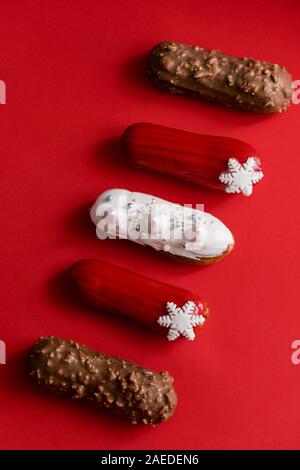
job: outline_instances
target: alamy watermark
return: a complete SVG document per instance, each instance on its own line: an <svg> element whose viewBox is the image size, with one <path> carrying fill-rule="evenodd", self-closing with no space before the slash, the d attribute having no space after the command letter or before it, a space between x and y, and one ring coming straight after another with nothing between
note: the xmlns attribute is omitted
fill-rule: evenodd
<svg viewBox="0 0 300 470"><path fill-rule="evenodd" d="M293 80L292 87L293 92L292 95L292 103L296 105L300 104L300 80L295 80L294 82Z"/></svg>
<svg viewBox="0 0 300 470"><path fill-rule="evenodd" d="M6 85L4 81L2 80L0 80L0 105L2 104L6 104Z"/></svg>
<svg viewBox="0 0 300 470"><path fill-rule="evenodd" d="M185 239L185 249L190 250L196 249L198 245L202 245L203 222L205 223L203 215L203 204L197 204L194 210L191 204L182 206L166 203L158 203L154 201L146 204L134 202L128 202L127 196L121 196L118 200L118 204L111 204L109 199L97 207L96 214L97 219L96 230L97 235L99 239L114 238L118 238L136 240L143 240L162 241L166 240L173 241Z"/></svg>
<svg viewBox="0 0 300 470"><path fill-rule="evenodd" d="M291 360L292 364L297 365L299 365L300 363L300 340L294 340L291 345L291 348L294 350L291 355Z"/></svg>
<svg viewBox="0 0 300 470"><path fill-rule="evenodd" d="M297 105L300 104L300 80L296 80L292 82L292 96L291 100L293 104ZM6 104L6 85L5 81L1 80L0 81L0 105Z"/></svg>
<svg viewBox="0 0 300 470"><path fill-rule="evenodd" d="M0 365L2 365L6 364L6 345L4 341L0 340Z"/></svg>

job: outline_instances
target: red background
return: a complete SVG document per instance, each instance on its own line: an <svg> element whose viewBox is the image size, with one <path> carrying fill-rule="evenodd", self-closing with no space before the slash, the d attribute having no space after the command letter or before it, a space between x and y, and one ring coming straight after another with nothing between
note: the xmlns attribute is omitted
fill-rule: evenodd
<svg viewBox="0 0 300 470"><path fill-rule="evenodd" d="M177 448L299 448L300 368L291 363L291 342L300 337L299 307L299 131L299 106L292 105L286 113L267 117L250 115L158 91L149 81L146 74L147 53L154 44L162 40L176 40L218 49L234 55L252 56L285 65L295 79L300 78L299 0L242 2L238 1L112 1L7 1L1 0L0 46L1 56L0 78L7 84L7 104L0 107L1 163L1 246L2 250L0 338L7 343L7 365L0 365L0 448L100 449ZM129 358L156 369L168 369L174 377L179 399L177 411L169 422L155 428L129 425L116 417L42 393L29 380L24 370L23 355L39 336L50 334L75 339L98 350ZM98 194L109 187L120 187L147 192L180 203L201 203L230 227L236 238L236 249L218 264L204 268L182 265L126 241L98 241L87 210ZM165 176L154 175L128 167L116 141L126 126L137 121L149 121L197 132L235 137L247 141L261 152L265 177L250 198L223 195ZM77 303L67 292L62 273L72 262L85 257L97 258L115 263L161 280L199 292L210 303L211 317L195 342L178 341L173 344L140 327L115 319Z"/></svg>

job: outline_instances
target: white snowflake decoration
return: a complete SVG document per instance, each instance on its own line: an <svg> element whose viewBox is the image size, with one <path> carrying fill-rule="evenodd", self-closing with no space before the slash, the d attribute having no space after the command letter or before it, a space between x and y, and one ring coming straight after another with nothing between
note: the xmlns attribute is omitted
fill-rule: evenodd
<svg viewBox="0 0 300 470"><path fill-rule="evenodd" d="M252 157L248 157L246 162L242 164L235 158L229 158L228 163L228 170L220 173L219 180L226 185L225 191L228 193L238 193L242 192L246 196L250 196L253 191L253 185L260 181L264 176L258 165L256 158Z"/></svg>
<svg viewBox="0 0 300 470"><path fill-rule="evenodd" d="M166 302L166 309L169 315L160 316L157 321L159 325L164 327L169 328L167 339L170 341L176 340L181 334L188 340L194 340L195 336L194 330L192 329L198 325L203 325L205 321L205 317L202 315L193 315L196 306L194 302L188 300L180 309L175 303L171 302Z"/></svg>

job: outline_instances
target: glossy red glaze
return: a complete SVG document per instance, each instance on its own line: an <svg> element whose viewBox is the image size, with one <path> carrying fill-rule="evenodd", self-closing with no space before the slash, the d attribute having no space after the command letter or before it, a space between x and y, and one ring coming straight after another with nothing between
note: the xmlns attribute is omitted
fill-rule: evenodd
<svg viewBox="0 0 300 470"><path fill-rule="evenodd" d="M69 271L69 278L71 285L73 291L89 304L110 312L113 312L121 316L150 327L155 328L166 335L166 329L157 324L157 320L159 316L167 314L165 307L167 302L173 302L180 306L190 300L196 304L195 314L201 314L207 317L208 313L208 309L206 303L196 294L184 289L166 284L131 271L106 263L96 260L81 260L74 264Z"/></svg>
<svg viewBox="0 0 300 470"><path fill-rule="evenodd" d="M206 186L224 191L224 185L219 182L219 174L227 169L227 162L230 157L234 157L242 163L246 161L247 157L254 156L260 161L254 148L245 142L233 138L207 135L202 135L150 123L137 123L128 127L121 138L129 159L132 164L138 167L172 175Z"/></svg>

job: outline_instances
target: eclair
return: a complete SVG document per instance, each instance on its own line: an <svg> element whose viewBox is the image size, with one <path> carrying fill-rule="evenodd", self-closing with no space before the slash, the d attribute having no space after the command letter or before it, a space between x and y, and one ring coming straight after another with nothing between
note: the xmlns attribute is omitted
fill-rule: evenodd
<svg viewBox="0 0 300 470"><path fill-rule="evenodd" d="M165 336L167 340L173 341L181 336L188 340L195 340L195 330L203 326L208 315L208 307L206 302L196 293L149 278L138 273L97 260L80 260L70 267L68 274L69 282L73 293L88 304L97 307L101 311L105 310L111 314L115 314L122 318L150 328Z"/></svg>
<svg viewBox="0 0 300 470"><path fill-rule="evenodd" d="M211 264L221 259L231 251L234 245L234 239L230 231L222 222L212 215L197 208L195 209L190 206L182 206L148 194L133 192L123 189L109 189L99 196L90 211L90 216L96 227L96 233L99 239L127 239L141 245L147 246L173 257L176 260L199 264Z"/></svg>
<svg viewBox="0 0 300 470"><path fill-rule="evenodd" d="M129 163L139 168L175 176L198 184L230 194L241 193L246 196L250 196L253 191L253 186L263 178L263 173L261 169L261 161L256 150L250 145L237 139L226 137L198 134L151 123L136 123L127 128L122 137L122 143L125 149Z"/></svg>
<svg viewBox="0 0 300 470"><path fill-rule="evenodd" d="M161 423L169 419L172 415L176 407L177 399L173 384L173 378L166 372L154 372L128 360L97 352L75 342L54 336L42 337L30 350L27 357L27 365L29 373L39 386L48 391L54 393L101 408L106 408L110 411L120 415L127 419L133 424L141 423L153 425Z"/></svg>
<svg viewBox="0 0 300 470"><path fill-rule="evenodd" d="M153 81L161 88L171 92L185 94L230 107L238 108L255 113L273 113L285 111L290 104L292 95L292 78L288 71L279 65L246 57L239 58L223 54L215 50L208 50L196 45L191 46L177 42L164 41L155 46L151 52L149 68L149 73Z"/></svg>

